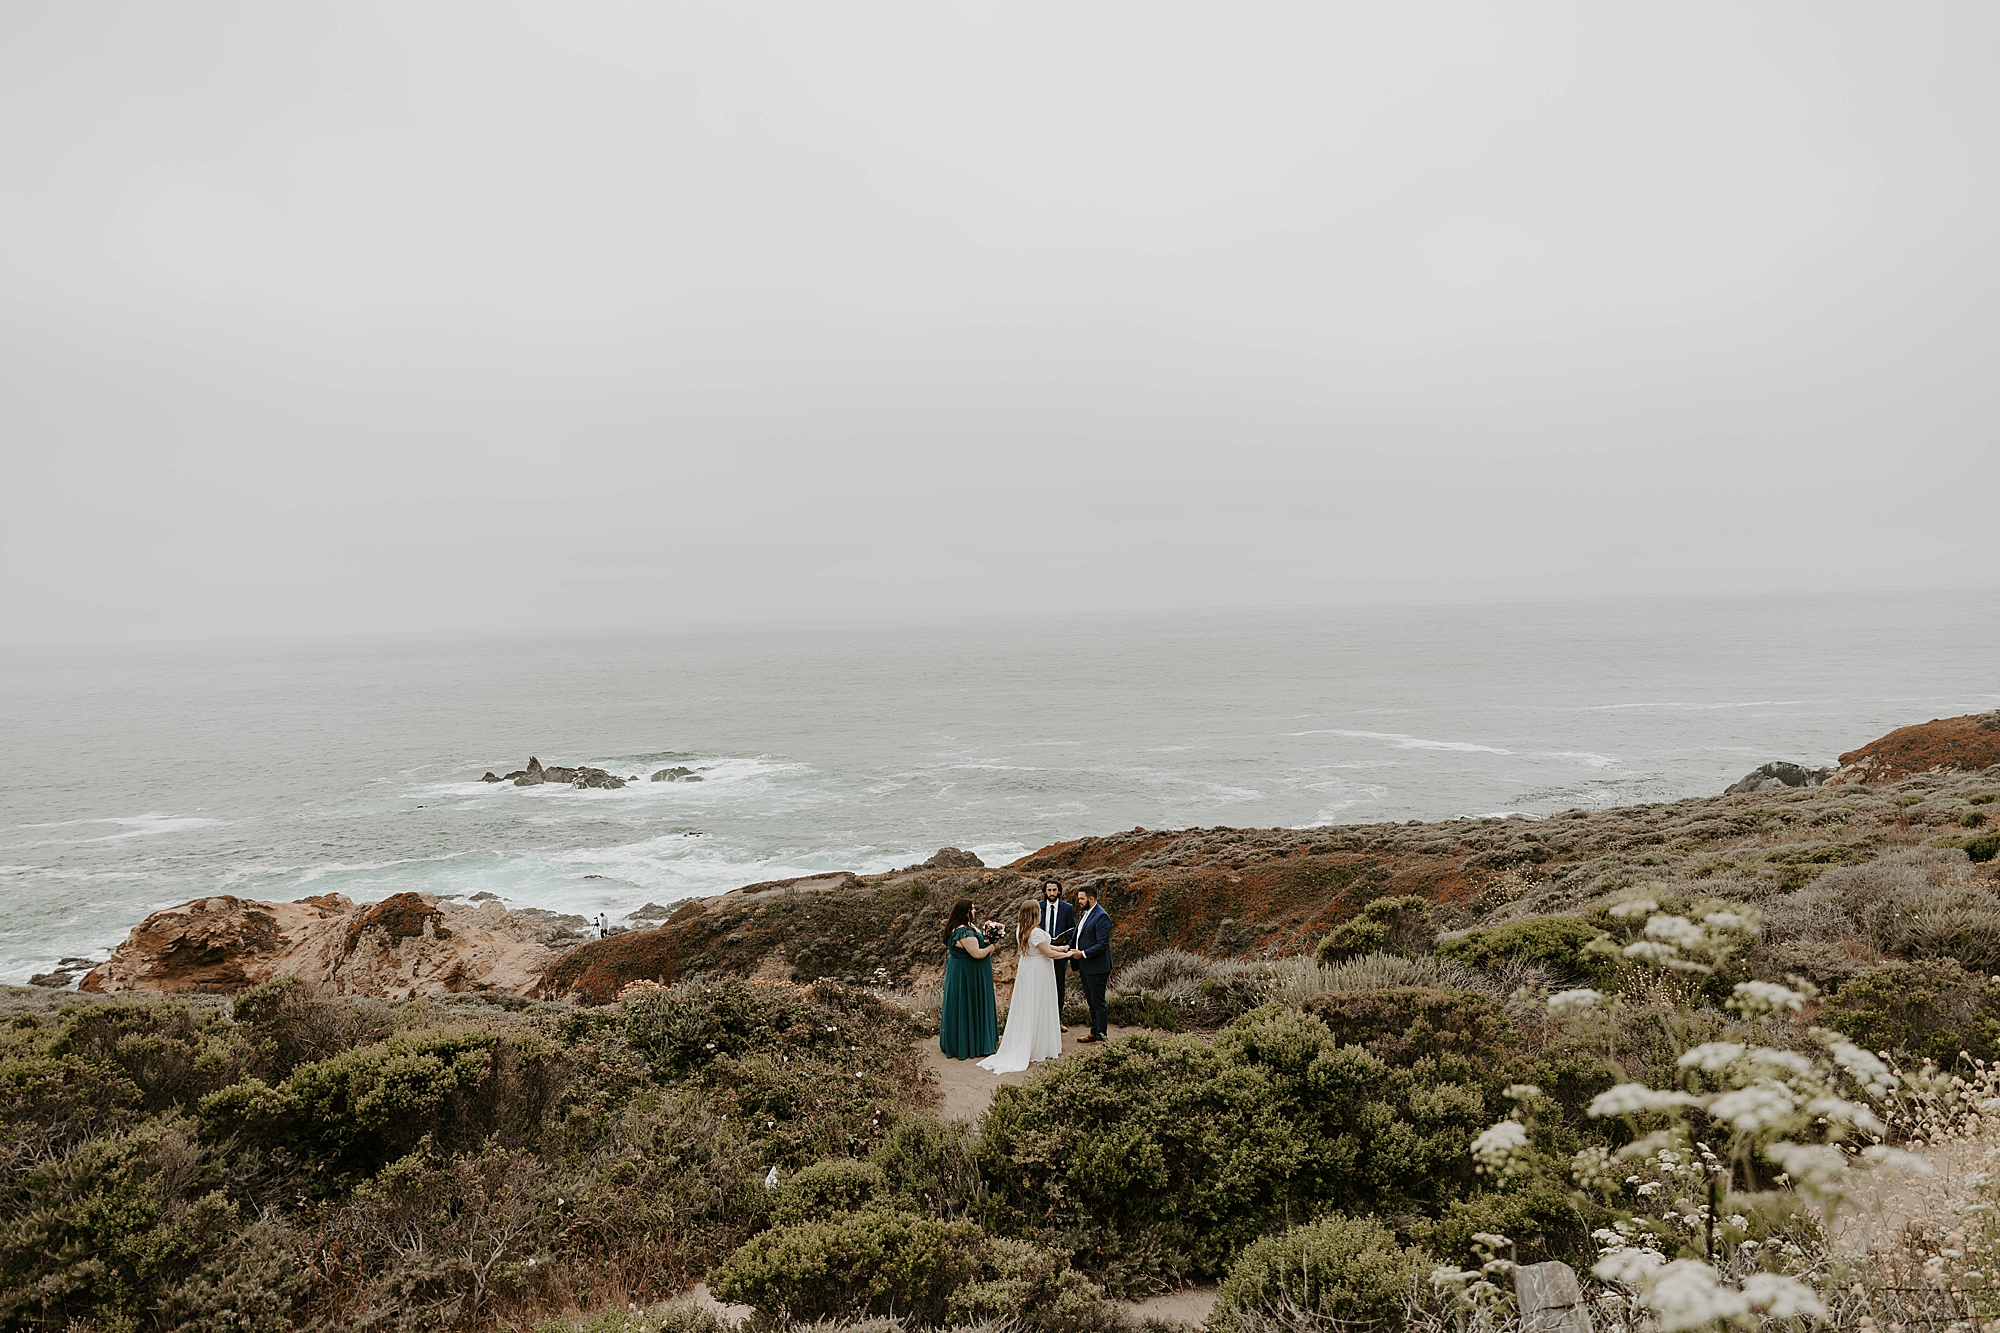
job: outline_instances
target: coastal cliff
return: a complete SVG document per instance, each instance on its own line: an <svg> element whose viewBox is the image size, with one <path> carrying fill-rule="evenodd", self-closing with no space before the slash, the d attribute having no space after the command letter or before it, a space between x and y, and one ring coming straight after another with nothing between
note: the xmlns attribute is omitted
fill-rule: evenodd
<svg viewBox="0 0 2000 1333"><path fill-rule="evenodd" d="M912 989L933 982L941 969L937 925L960 896L997 915L1048 876L1095 891L1117 923L1113 949L1123 962L1171 947L1222 961L1298 955L1377 898L1421 896L1446 930L1569 909L1597 895L1651 879L1723 880L1745 893L1795 890L1829 869L1924 845L1968 846L1976 863L1992 860L1984 797L2000 787L2000 714L1980 714L1901 729L1846 755L1824 785L1758 785L1740 794L1530 819L1520 816L1297 829L1143 829L1066 841L991 870L958 852L885 875L838 873L762 883L679 904L661 925L596 939L572 929L581 919L403 894L373 905L330 895L285 904L222 897L198 900L151 916L81 986L96 993L231 991L293 974L336 992L392 997L491 992L605 1005L635 983L667 983L700 973ZM1003 984L1013 963L1004 951L997 961Z"/></svg>
<svg viewBox="0 0 2000 1333"><path fill-rule="evenodd" d="M375 903L357 904L335 893L285 903L259 902L223 895L193 901L148 916L112 954L83 978L78 988L100 994L234 992L281 977L297 977L326 992L403 999L450 993L531 993L580 919L540 912L510 912L494 901L465 906L406 892Z"/></svg>

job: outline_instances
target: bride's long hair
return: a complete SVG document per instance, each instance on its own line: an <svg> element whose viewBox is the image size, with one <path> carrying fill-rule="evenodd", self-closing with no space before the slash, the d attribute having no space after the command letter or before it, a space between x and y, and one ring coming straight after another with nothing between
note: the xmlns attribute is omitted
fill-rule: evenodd
<svg viewBox="0 0 2000 1333"><path fill-rule="evenodd" d="M1023 901L1017 914L1017 942L1024 955L1027 951L1029 937L1038 925L1040 913L1038 905L1032 901Z"/></svg>

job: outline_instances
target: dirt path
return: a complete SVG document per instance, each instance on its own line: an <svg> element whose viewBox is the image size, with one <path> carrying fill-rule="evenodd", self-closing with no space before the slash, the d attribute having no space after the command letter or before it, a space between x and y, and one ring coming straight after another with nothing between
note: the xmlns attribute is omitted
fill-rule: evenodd
<svg viewBox="0 0 2000 1333"><path fill-rule="evenodd" d="M920 1043L926 1062L937 1076L942 1095L937 1113L942 1121L976 1120L987 1110L999 1086L1024 1084L1042 1065L1038 1064L1025 1071L997 1075L980 1068L976 1060L953 1060L944 1056L934 1036ZM1088 1028L1078 1025L1064 1034L1062 1059L1093 1054L1096 1047L1078 1044L1080 1038L1088 1034ZM1142 1032L1147 1029L1111 1026L1108 1031L1111 1038Z"/></svg>
<svg viewBox="0 0 2000 1333"><path fill-rule="evenodd" d="M1154 1319L1170 1324L1198 1328L1206 1323L1213 1310L1217 1293L1216 1286L1188 1288L1136 1302L1120 1302L1125 1311L1139 1320Z"/></svg>

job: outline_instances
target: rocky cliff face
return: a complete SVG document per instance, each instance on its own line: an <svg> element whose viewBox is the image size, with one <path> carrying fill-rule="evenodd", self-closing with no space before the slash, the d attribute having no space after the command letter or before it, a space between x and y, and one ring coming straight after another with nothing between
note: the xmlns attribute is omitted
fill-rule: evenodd
<svg viewBox="0 0 2000 1333"><path fill-rule="evenodd" d="M80 983L80 989L101 993L231 992L281 976L299 976L330 992L404 998L455 992L530 993L556 957L565 930L549 913L512 913L495 903L461 906L406 892L373 904L357 904L336 893L285 903L254 902L226 895L197 900L152 915Z"/></svg>
<svg viewBox="0 0 2000 1333"><path fill-rule="evenodd" d="M1985 713L1961 716L1900 728L1858 749L1839 756L1839 769L1826 780L1832 784L1896 782L1923 773L1976 772L2000 763L2000 709Z"/></svg>

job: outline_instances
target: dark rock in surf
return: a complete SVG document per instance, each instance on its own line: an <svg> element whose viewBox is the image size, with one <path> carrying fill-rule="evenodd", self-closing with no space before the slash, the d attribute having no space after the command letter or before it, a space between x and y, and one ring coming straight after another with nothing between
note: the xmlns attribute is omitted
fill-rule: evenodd
<svg viewBox="0 0 2000 1333"><path fill-rule="evenodd" d="M1819 787L1832 772L1830 768L1808 769L1801 765L1785 761L1774 761L1761 766L1725 789L1723 795L1742 795L1783 788Z"/></svg>
<svg viewBox="0 0 2000 1333"><path fill-rule="evenodd" d="M693 778L693 770L683 766L676 766L657 771L652 774L650 780L654 782L687 780Z"/></svg>
<svg viewBox="0 0 2000 1333"><path fill-rule="evenodd" d="M974 854L955 848L948 847L939 850L928 860L922 864L921 869L973 869L984 868L985 863Z"/></svg>
<svg viewBox="0 0 2000 1333"><path fill-rule="evenodd" d="M602 769L585 767L569 771L572 775L569 780L573 786L580 788L614 789L621 788L626 784L626 780L615 776Z"/></svg>
<svg viewBox="0 0 2000 1333"><path fill-rule="evenodd" d="M489 770L484 774L480 780L487 783L499 783L503 779Z"/></svg>
<svg viewBox="0 0 2000 1333"><path fill-rule="evenodd" d="M531 756L527 769L514 779L514 785L519 786L541 785L547 780L542 766L538 758Z"/></svg>

